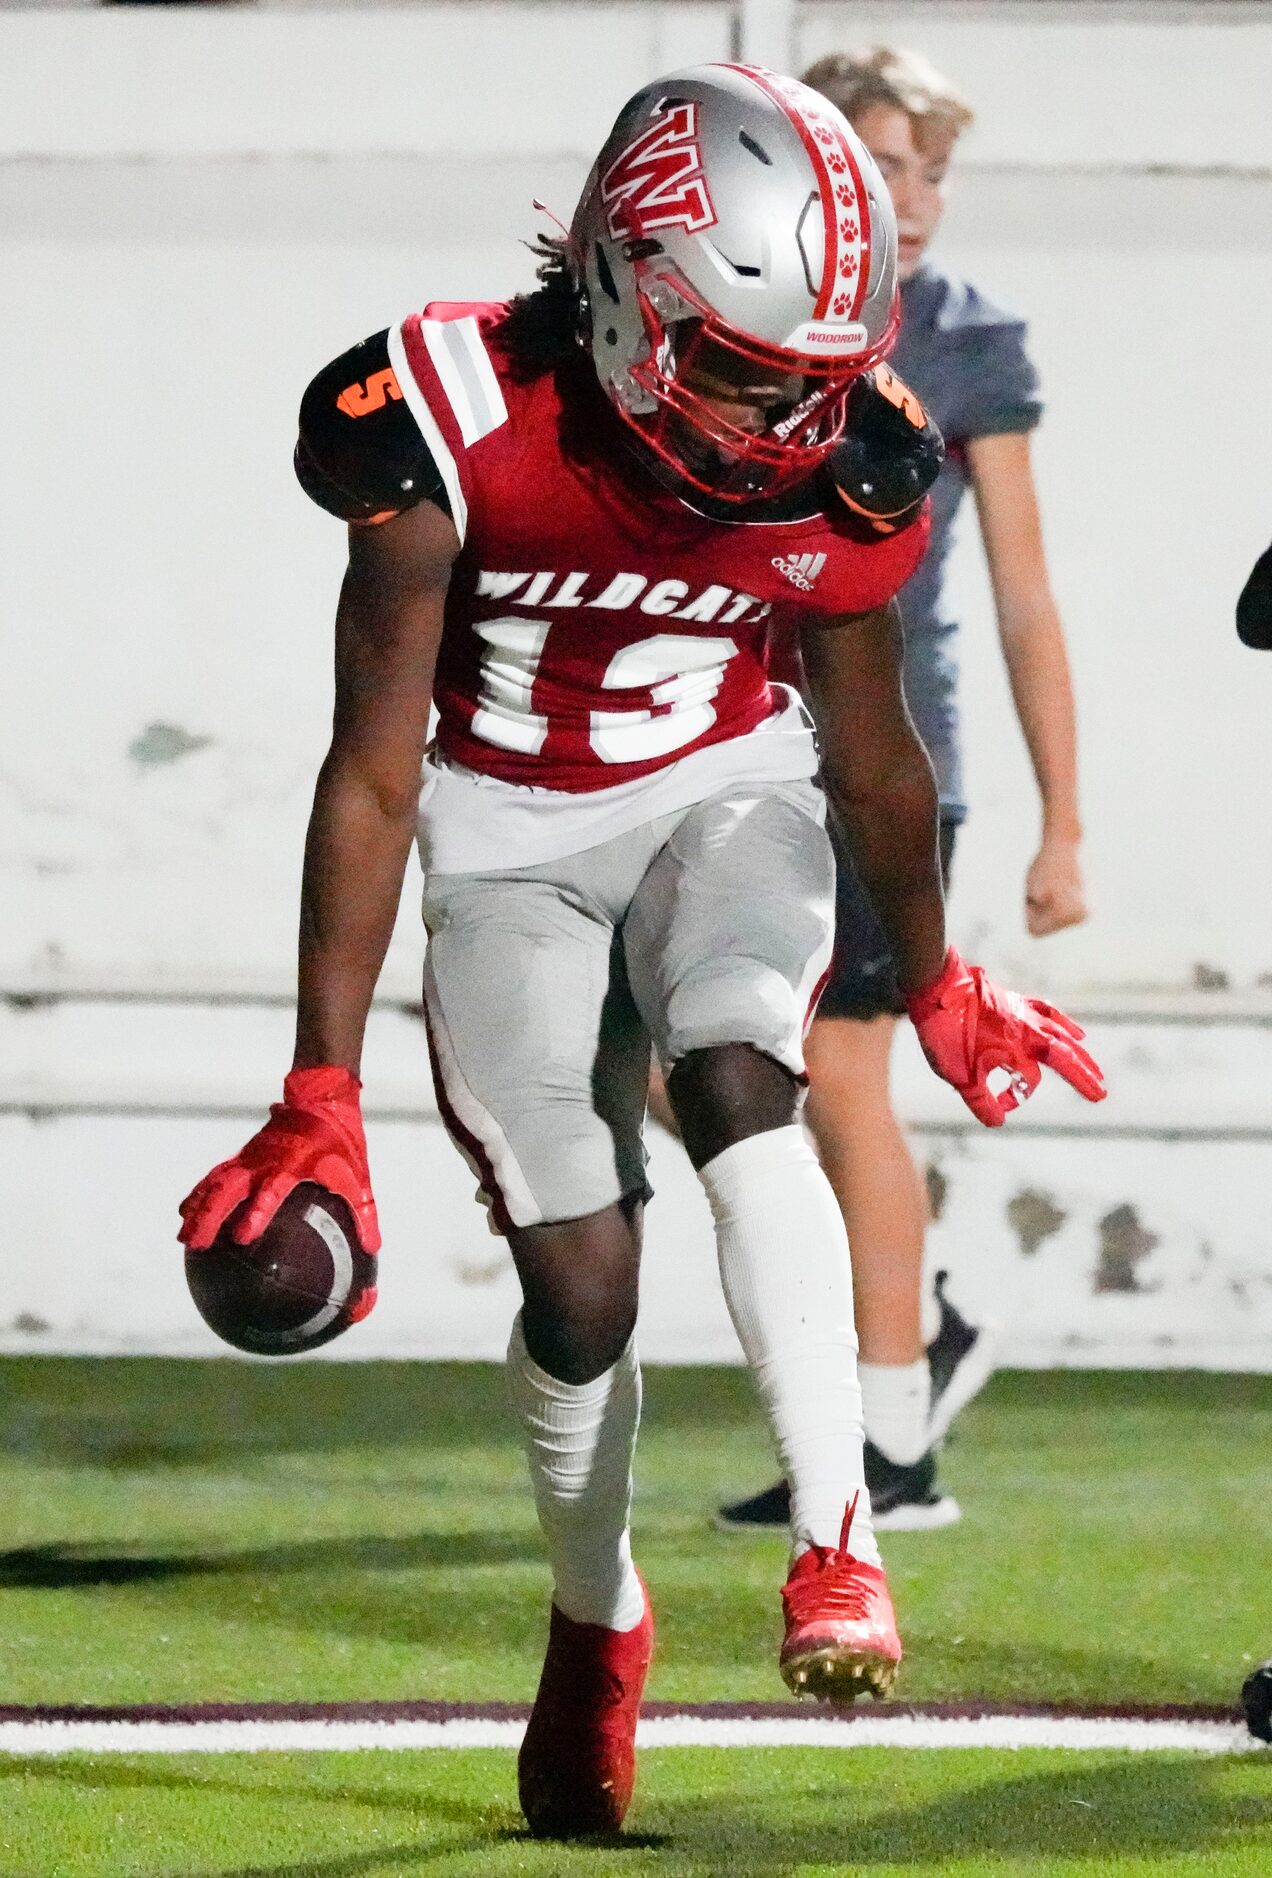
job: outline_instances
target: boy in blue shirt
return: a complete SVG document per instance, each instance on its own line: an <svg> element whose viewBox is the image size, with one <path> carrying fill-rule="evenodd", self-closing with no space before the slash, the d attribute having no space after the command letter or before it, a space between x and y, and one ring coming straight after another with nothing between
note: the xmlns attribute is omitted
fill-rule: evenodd
<svg viewBox="0 0 1272 1878"><path fill-rule="evenodd" d="M926 257L942 217L949 160L973 113L926 60L908 52L877 48L821 60L803 77L847 116L884 175L897 215L903 324L890 364L922 400L945 436L947 457L932 494L932 534L926 557L899 596L906 632L906 701L936 771L946 874L965 814L957 699L958 631L943 594L953 523L967 488L972 489L993 588L1001 649L1039 791L1042 836L1025 881L1026 926L1037 937L1085 920L1073 700L1063 632L1046 571L1029 439L1043 412L1037 375L1027 353L1025 324ZM891 1103L888 1074L893 1035L904 1008L883 931L840 843L835 959L806 1048L811 1089L805 1114L845 1217L852 1253L870 1490L880 1530L937 1527L959 1519L959 1505L936 1484L936 1452L949 1423L987 1378L991 1367L987 1337L965 1321L939 1289L940 1325L925 1352L921 1305L928 1190ZM775 1525L785 1520L786 1489L780 1485L720 1511L725 1526Z"/></svg>

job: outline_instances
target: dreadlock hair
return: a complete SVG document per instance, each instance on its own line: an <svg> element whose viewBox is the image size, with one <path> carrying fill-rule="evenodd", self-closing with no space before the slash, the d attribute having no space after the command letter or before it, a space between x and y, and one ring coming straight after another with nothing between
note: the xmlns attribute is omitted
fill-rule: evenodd
<svg viewBox="0 0 1272 1878"><path fill-rule="evenodd" d="M518 374L531 379L547 374L578 355L580 337L585 328L586 296L573 274L564 236L542 236L526 244L537 259L536 276L540 284L532 293L515 295L500 326L500 338Z"/></svg>

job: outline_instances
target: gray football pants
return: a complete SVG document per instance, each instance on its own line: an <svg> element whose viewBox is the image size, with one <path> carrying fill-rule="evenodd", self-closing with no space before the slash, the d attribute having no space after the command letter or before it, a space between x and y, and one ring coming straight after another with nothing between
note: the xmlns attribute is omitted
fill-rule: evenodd
<svg viewBox="0 0 1272 1878"><path fill-rule="evenodd" d="M834 912L834 870L822 794L811 781L743 784L561 860L518 869L431 875L422 902L429 940L424 979L424 1003L438 1104L448 1130L479 1180L479 1195L499 1231L587 1216L633 1194L646 1194L643 1128L652 1045L666 1070L692 1050L733 1043L751 1044L802 1077L803 1038L830 961Z"/></svg>

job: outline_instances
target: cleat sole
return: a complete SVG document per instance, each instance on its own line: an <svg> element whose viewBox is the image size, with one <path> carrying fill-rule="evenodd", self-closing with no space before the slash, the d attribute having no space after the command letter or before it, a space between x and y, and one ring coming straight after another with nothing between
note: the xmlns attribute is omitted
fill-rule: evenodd
<svg viewBox="0 0 1272 1878"><path fill-rule="evenodd" d="M886 1698L894 1685L899 1665L896 1661L882 1655L850 1653L834 1645L826 1645L805 1655L794 1657L780 1664L780 1671L786 1684L797 1697L809 1696L834 1707L851 1707L858 1697L867 1694L877 1701Z"/></svg>

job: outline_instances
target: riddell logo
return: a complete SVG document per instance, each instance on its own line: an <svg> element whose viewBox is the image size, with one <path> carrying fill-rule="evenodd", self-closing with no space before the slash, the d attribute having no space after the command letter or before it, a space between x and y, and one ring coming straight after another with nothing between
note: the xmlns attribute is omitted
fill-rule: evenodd
<svg viewBox="0 0 1272 1878"><path fill-rule="evenodd" d="M773 434L780 441L784 441L816 411L829 395L825 389L817 389L797 405L788 417L773 427Z"/></svg>
<svg viewBox="0 0 1272 1878"><path fill-rule="evenodd" d="M827 558L825 553L805 554L772 557L772 565L802 592L811 592L813 585Z"/></svg>
<svg viewBox="0 0 1272 1878"><path fill-rule="evenodd" d="M707 187L697 135L697 103L685 101L664 108L651 125L616 158L600 180L610 238L621 241L643 237L655 230L678 227L694 233L715 225L717 218Z"/></svg>

